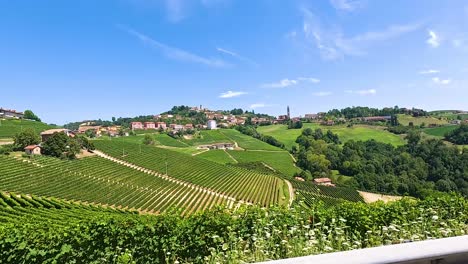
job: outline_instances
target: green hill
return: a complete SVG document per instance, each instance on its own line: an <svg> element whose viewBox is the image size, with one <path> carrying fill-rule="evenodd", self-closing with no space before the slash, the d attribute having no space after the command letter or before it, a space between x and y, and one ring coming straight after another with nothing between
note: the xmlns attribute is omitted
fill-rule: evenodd
<svg viewBox="0 0 468 264"><path fill-rule="evenodd" d="M460 126L456 126L452 125L453 126L444 126L440 127L430 128L423 129L423 132L429 135L442 138L449 132L450 132L458 128Z"/></svg>
<svg viewBox="0 0 468 264"><path fill-rule="evenodd" d="M27 120L7 119L3 119L5 120L0 120L0 138L12 138L16 133L20 132L25 129L30 128L34 129L37 133L44 131L49 129L56 128L56 127L48 125L44 123L33 121Z"/></svg>
<svg viewBox="0 0 468 264"><path fill-rule="evenodd" d="M262 134L272 136L284 144L289 149L296 145L295 141L305 128L313 128L311 129L321 128L325 133L328 129L337 134L343 143L352 140L356 141L360 140L364 141L372 139L397 146L404 144L404 140L399 136L386 131L383 127L356 125L350 128L343 125L337 126L323 126L313 123L305 123L302 129L288 129L286 125L279 125L261 126L257 128L257 131Z"/></svg>
<svg viewBox="0 0 468 264"><path fill-rule="evenodd" d="M155 147L116 141L94 141L97 148L114 157L163 174L167 173L170 176L188 183L195 184L230 196L238 200L252 203L256 203L267 206L284 202L285 197L281 196L284 181L274 176L261 174L244 169L225 166L218 163L169 150Z"/></svg>

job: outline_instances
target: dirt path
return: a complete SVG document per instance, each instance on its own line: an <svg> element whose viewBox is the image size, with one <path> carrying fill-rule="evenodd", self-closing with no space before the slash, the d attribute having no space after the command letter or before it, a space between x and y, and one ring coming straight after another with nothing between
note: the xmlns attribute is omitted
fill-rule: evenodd
<svg viewBox="0 0 468 264"><path fill-rule="evenodd" d="M367 203L371 203L379 201L382 201L386 203L392 201L396 201L402 199L402 197L400 196L393 196L380 194L358 191L361 196L363 197L365 202Z"/></svg>
<svg viewBox="0 0 468 264"><path fill-rule="evenodd" d="M209 149L204 149L206 150L203 150L199 152L193 153L192 156L195 156L209 151Z"/></svg>
<svg viewBox="0 0 468 264"><path fill-rule="evenodd" d="M131 168L166 180L183 186L189 186L197 190L207 192L215 196L221 197L228 200L228 202L232 202L233 205L237 200L233 197L228 196L210 189L194 184L165 175L159 173L155 171L144 168L122 160L117 159L95 149L94 153L100 157L107 159L114 162ZM246 204L252 204L242 201L238 201L239 203Z"/></svg>
<svg viewBox="0 0 468 264"><path fill-rule="evenodd" d="M290 208L295 198L294 188L293 187L291 183L289 182L291 181L286 180L285 181L288 186L289 196L290 196L289 201L289 206Z"/></svg>
<svg viewBox="0 0 468 264"><path fill-rule="evenodd" d="M228 151L224 150L224 151L235 163L239 163Z"/></svg>

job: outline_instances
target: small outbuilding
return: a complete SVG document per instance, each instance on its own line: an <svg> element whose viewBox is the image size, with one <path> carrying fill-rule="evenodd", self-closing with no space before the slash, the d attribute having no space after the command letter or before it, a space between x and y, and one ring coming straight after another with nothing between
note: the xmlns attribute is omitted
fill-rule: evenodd
<svg viewBox="0 0 468 264"><path fill-rule="evenodd" d="M38 145L30 145L26 147L25 146L25 150L24 148L26 154L29 155L41 155L41 147Z"/></svg>

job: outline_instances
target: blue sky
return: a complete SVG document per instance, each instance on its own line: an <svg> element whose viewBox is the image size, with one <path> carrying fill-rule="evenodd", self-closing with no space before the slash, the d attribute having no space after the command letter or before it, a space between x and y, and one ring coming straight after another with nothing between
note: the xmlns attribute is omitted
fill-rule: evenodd
<svg viewBox="0 0 468 264"><path fill-rule="evenodd" d="M0 0L0 106L19 110L32 109L47 122L62 124L71 121L158 113L176 105L203 105L213 109L228 109L239 107L276 115L284 113L287 105L291 106L292 115L298 115L357 105L379 107L390 106L421 107L427 109L468 109L468 2L461 0L442 1L436 0L309 0L260 0L256 1L228 0L84 0L80 1L46 0L42 1Z"/></svg>

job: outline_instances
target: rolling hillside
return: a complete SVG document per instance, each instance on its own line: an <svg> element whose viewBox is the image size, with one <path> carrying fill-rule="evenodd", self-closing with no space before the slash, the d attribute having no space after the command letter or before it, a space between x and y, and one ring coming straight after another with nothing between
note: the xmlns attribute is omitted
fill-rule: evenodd
<svg viewBox="0 0 468 264"><path fill-rule="evenodd" d="M381 127L356 125L350 128L343 126L323 126L313 123L305 123L302 129L287 129L287 125L278 125L262 126L258 127L257 131L262 134L272 136L284 144L289 149L296 145L295 141L305 128L309 128L313 129L320 128L325 132L329 130L339 135L340 139L343 143L352 140L360 140L364 141L374 139L381 142L388 143L396 146L404 144L404 140L399 136L391 133L385 130Z"/></svg>
<svg viewBox="0 0 468 264"><path fill-rule="evenodd" d="M239 168L228 167L218 163L169 150L150 146L114 141L110 142L102 141L95 141L95 144L98 149L113 157L157 172L162 174L166 174L181 181L207 188L245 202L256 203L266 206L281 203L289 199L282 196L282 188L285 188L284 181L274 176L262 174Z"/></svg>
<svg viewBox="0 0 468 264"><path fill-rule="evenodd" d="M48 129L56 128L56 127L48 125L44 123L33 121L27 120L7 119L5 120L0 120L0 138L12 138L16 133L20 132L24 129L31 128L35 130L38 133Z"/></svg>
<svg viewBox="0 0 468 264"><path fill-rule="evenodd" d="M162 212L172 207L185 208L185 214L223 204L231 207L234 202L223 195L192 185L169 180L152 173L136 170L99 157L90 157L79 160L65 161L53 158L39 157L27 162L21 158L6 157L0 156L0 169L3 173L0 178L0 185L3 191L15 192L54 197L71 200L76 200L84 202L105 204L125 208L132 208L141 211Z"/></svg>

